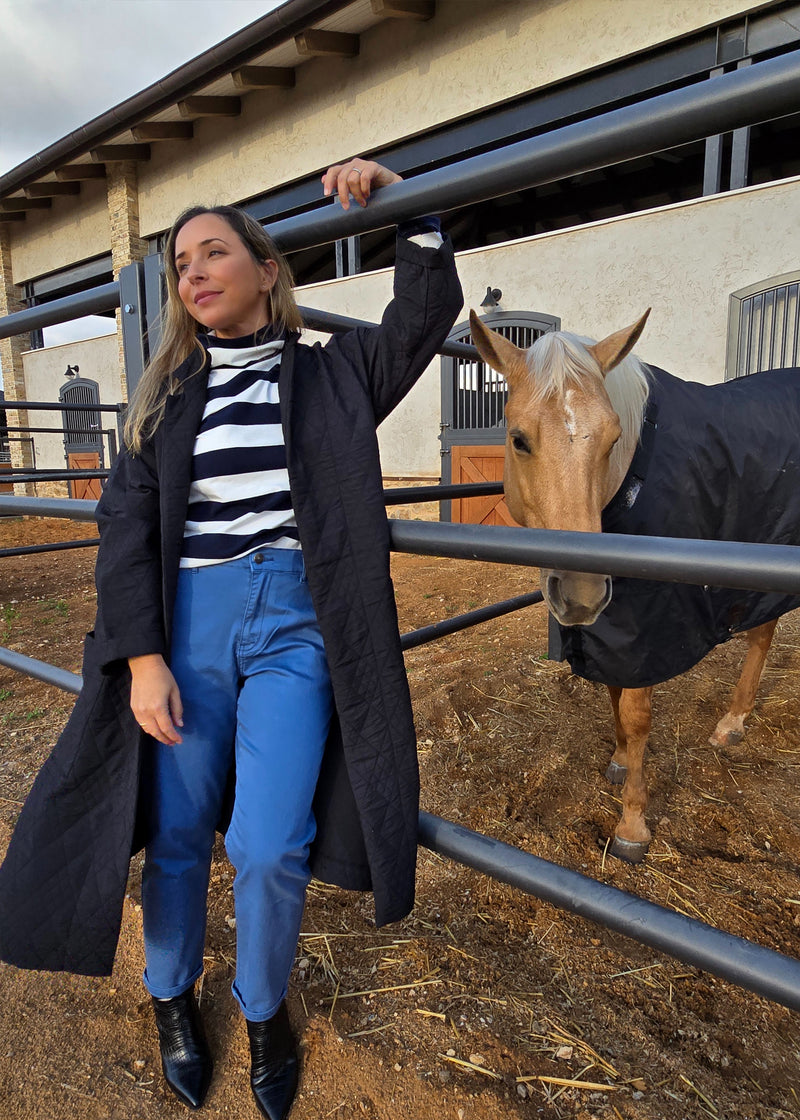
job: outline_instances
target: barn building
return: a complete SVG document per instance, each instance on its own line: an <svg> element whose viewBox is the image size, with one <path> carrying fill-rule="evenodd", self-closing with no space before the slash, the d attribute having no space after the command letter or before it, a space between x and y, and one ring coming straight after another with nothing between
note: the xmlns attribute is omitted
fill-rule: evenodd
<svg viewBox="0 0 800 1120"><path fill-rule="evenodd" d="M324 204L318 178L330 162L369 153L407 178L610 112L800 50L800 2L576 0L291 0L0 177L0 316L90 290L124 276L128 293L105 335L51 347L40 329L0 341L6 405L22 400L85 402L78 429L66 411L45 414L7 408L9 432L36 426L56 429L8 444L15 467L107 464L117 448L114 416L90 410L93 404L124 402L142 367L160 298L159 256L169 224L183 207L197 203L239 203L266 225ZM800 112L452 210L443 219L455 245L467 305L453 338L467 339L466 316L471 305L524 346L553 326L599 337L654 309L638 352L646 359L690 379L712 382L798 361L798 220L800 216ZM380 431L384 469L389 478L473 480L501 477L503 384L477 362L442 357ZM394 234L386 229L291 255L302 305L377 320L390 292ZM508 516L495 498L452 509L453 517L502 522ZM60 484L38 484L38 493L65 492Z"/></svg>

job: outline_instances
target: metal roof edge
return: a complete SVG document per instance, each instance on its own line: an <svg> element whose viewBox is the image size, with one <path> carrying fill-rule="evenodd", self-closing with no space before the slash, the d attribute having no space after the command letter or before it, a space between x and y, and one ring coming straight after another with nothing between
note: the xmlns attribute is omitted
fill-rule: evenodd
<svg viewBox="0 0 800 1120"><path fill-rule="evenodd" d="M71 132L0 177L0 198L22 188L93 146L99 145L133 125L243 64L253 57L307 29L310 21L320 20L350 5L354 0L289 0L285 4L231 35L149 86Z"/></svg>

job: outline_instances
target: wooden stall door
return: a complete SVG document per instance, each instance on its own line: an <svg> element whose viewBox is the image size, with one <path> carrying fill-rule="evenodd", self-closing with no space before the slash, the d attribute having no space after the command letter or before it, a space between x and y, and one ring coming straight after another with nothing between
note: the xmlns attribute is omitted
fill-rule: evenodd
<svg viewBox="0 0 800 1120"><path fill-rule="evenodd" d="M100 479L80 479L69 481L70 497L76 499L97 500L101 497L102 487ZM100 463L99 452L71 452L68 456L68 469L85 470L99 469Z"/></svg>
<svg viewBox="0 0 800 1120"><path fill-rule="evenodd" d="M452 483L476 483L503 480L505 445L467 446L451 445L451 459ZM453 522L513 526L518 525L511 516L502 495L453 500L451 504L451 517Z"/></svg>

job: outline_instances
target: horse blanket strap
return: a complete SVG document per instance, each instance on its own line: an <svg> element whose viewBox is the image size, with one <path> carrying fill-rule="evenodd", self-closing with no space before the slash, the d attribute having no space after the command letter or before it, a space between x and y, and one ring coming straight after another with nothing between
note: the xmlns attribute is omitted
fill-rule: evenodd
<svg viewBox="0 0 800 1120"><path fill-rule="evenodd" d="M638 446L622 485L603 513L602 530L613 533L800 545L800 368L768 371L721 384L707 385L683 381L655 367L649 367L650 392ZM577 675L618 688L646 687L675 677L700 661L711 649L735 635L767 622L800 605L797 596L613 577L612 601L592 626L556 627L560 655Z"/></svg>

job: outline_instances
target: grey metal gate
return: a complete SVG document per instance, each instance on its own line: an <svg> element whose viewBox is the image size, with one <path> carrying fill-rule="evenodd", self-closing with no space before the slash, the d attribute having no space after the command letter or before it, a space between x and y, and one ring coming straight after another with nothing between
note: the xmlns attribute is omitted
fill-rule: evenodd
<svg viewBox="0 0 800 1120"><path fill-rule="evenodd" d="M77 453L96 453L99 457L100 466L104 465L103 447L100 412L92 407L100 403L98 383L90 379L75 377L64 385L59 392L59 403L85 405L86 409L62 409L65 454L68 465L70 460L70 455Z"/></svg>

